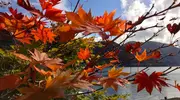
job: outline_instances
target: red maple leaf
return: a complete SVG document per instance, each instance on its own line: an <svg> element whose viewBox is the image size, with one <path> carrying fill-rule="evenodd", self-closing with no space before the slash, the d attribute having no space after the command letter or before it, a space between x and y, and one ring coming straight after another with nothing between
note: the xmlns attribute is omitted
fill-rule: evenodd
<svg viewBox="0 0 180 100"><path fill-rule="evenodd" d="M135 54L136 52L140 52L141 50L141 43L139 42L135 42L137 43L127 44L125 47L126 52L131 52L129 53Z"/></svg>
<svg viewBox="0 0 180 100"><path fill-rule="evenodd" d="M138 87L137 92L141 91L142 89L146 88L146 90L150 95L153 89L154 86L158 91L160 91L161 93L162 86L167 86L169 85L165 82L166 78L162 77L161 78L162 72L153 72L149 77L148 74L145 72L143 71L139 73L135 76L135 81L132 83L137 84L138 84Z"/></svg>
<svg viewBox="0 0 180 100"><path fill-rule="evenodd" d="M15 75L7 75L9 76L0 77L0 91L7 89L13 89L19 86L21 82L21 78L19 76Z"/></svg>
<svg viewBox="0 0 180 100"><path fill-rule="evenodd" d="M17 4L27 10L33 14L37 16L42 16L42 13L37 9L30 4L29 0L17 0Z"/></svg>

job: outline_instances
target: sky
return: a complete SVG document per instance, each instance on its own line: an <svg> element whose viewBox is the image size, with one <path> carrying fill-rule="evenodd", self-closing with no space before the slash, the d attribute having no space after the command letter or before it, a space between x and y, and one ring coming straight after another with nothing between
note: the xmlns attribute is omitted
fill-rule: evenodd
<svg viewBox="0 0 180 100"><path fill-rule="evenodd" d="M90 9L92 10L92 14L95 16L99 15L103 15L104 11L106 11L110 12L115 9L116 9L116 13L115 17L120 17L123 19L129 20L133 21L133 22L137 20L139 16L141 16L144 14L151 8L152 4L155 4L155 6L153 10L152 9L152 13L157 11L161 11L161 10L166 8L171 4L173 0L80 0L80 6L81 4L86 11L87 11ZM173 17L180 17L180 8L176 9L174 9L170 11L166 14L166 18L161 22L158 21L159 17L149 19L142 23L142 25L137 27L146 27L151 25L155 25L157 22L161 25L165 26L170 23L179 23L180 21L180 19L179 19L175 21L168 21ZM142 42L148 39L148 37L152 36L154 32L155 32L159 29L156 28L141 32L137 32L136 36L128 40L131 41L137 41L137 40ZM57 8L68 11L72 11L77 1L78 0L61 0L61 3L55 6ZM162 31L158 37L153 39L153 41L161 42L166 43L170 43L171 39L170 40L171 35L166 28L164 31ZM28 12L22 8L17 7L16 2L16 0L4 0L7 1L12 1L12 6L19 9L17 10L28 14ZM39 0L29 0L35 7L40 9ZM115 42L121 42L126 35L126 34L122 36ZM180 32L179 32L175 35L174 40L180 37ZM9 10L0 8L0 12L6 12ZM177 2L180 2L180 0L177 0ZM97 40L99 39L98 37Z"/></svg>

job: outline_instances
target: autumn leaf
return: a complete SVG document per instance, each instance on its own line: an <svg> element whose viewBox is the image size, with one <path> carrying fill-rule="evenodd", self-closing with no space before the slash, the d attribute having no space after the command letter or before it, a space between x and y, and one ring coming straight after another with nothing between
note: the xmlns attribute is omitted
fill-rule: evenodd
<svg viewBox="0 0 180 100"><path fill-rule="evenodd" d="M1 31L5 28L5 24L4 23L0 23L0 31Z"/></svg>
<svg viewBox="0 0 180 100"><path fill-rule="evenodd" d="M130 74L126 72L122 72L123 68L124 67L117 69L114 67L112 68L110 68L112 69L108 71L108 77L101 78L99 83L103 85L104 88L112 87L116 92L118 89L118 85L122 86L123 88L125 85L126 83L127 85L128 81L128 80L120 78L119 77L120 75L125 76Z"/></svg>
<svg viewBox="0 0 180 100"><path fill-rule="evenodd" d="M32 34L34 35L35 41L41 40L44 44L48 42L52 43L53 42L56 35L53 33L52 32L50 28L46 28L41 25L40 26L37 30L32 30L31 33Z"/></svg>
<svg viewBox="0 0 180 100"><path fill-rule="evenodd" d="M143 52L142 54L141 52L140 56L137 51L135 56L138 61L141 62L146 60L150 58L147 56L146 48Z"/></svg>
<svg viewBox="0 0 180 100"><path fill-rule="evenodd" d="M41 64L46 66L52 70L52 71L56 71L57 69L62 68L64 64L63 64L61 59L57 58L52 59L51 57L50 59L46 53L42 53L36 49L34 49L34 53L30 51L30 52L32 56L31 56L35 61L40 63Z"/></svg>
<svg viewBox="0 0 180 100"><path fill-rule="evenodd" d="M25 16L21 13L17 13L17 9L13 9L12 7L9 7L9 10L15 19L20 20Z"/></svg>
<svg viewBox="0 0 180 100"><path fill-rule="evenodd" d="M42 14L39 10L35 8L30 4L29 0L17 0L17 4L27 10L33 14L37 16L42 16Z"/></svg>
<svg viewBox="0 0 180 100"><path fill-rule="evenodd" d="M75 77L70 74L73 73L69 70L65 71L60 71L59 74L56 75L54 79L51 79L50 76L47 80L47 82L45 92L48 93L55 94L59 93L60 90L65 90L63 89L69 87L75 88L79 88L83 89L94 90L89 86L91 86L93 85L88 82L88 81L77 79L79 78L74 79L73 77ZM61 95L59 96L63 96L62 93L62 91L61 91Z"/></svg>
<svg viewBox="0 0 180 100"><path fill-rule="evenodd" d="M39 100L40 98L42 99L43 97L43 100L49 100L53 98L60 98L64 97L64 89L65 87L63 86L67 86L66 83L67 82L69 82L71 71L69 70L67 71L58 73L60 74L58 75L54 78L52 80L52 78L50 75L46 80L47 82L46 83L45 90L43 90L40 88L36 86L30 84L30 87L28 88L24 87L26 88L22 88L18 89L21 93L26 94L22 96L17 100Z"/></svg>
<svg viewBox="0 0 180 100"><path fill-rule="evenodd" d="M120 51L118 50L114 51L110 51L105 53L104 56L106 58L112 58L117 56Z"/></svg>
<svg viewBox="0 0 180 100"><path fill-rule="evenodd" d="M32 59L22 54L21 54L14 52L12 54L19 58L23 60L30 61L32 61Z"/></svg>
<svg viewBox="0 0 180 100"><path fill-rule="evenodd" d="M110 32L110 36L115 36L124 34L125 30L129 29L130 27L131 29L131 25L128 24L126 20L122 20L118 18L114 19L113 18L116 12L116 10L114 10L108 14L108 13L106 10L103 16L99 16L95 17L94 21L95 21L96 24L103 28L104 31Z"/></svg>
<svg viewBox="0 0 180 100"><path fill-rule="evenodd" d="M23 95L17 98L17 100L37 100L41 99L46 100L50 100L51 98L52 97L55 95L52 96L52 94L49 94L47 93L37 86L32 85L34 84L29 84L29 87L23 87L18 89L19 92L23 94Z"/></svg>
<svg viewBox="0 0 180 100"><path fill-rule="evenodd" d="M94 91L94 89L90 87L94 86L93 85L87 81L85 80L76 80L76 82L72 82L70 86L77 88L91 90L89 91Z"/></svg>
<svg viewBox="0 0 180 100"><path fill-rule="evenodd" d="M92 84L85 80L81 80L79 76L77 79L76 75L71 75L72 71L71 73L71 70L66 70L68 71L59 71L59 72L55 74L55 78L53 79L49 79L51 78L47 79L50 81L48 82L47 82L45 91L53 92L54 91L58 91L58 89L63 89L68 87L75 88L87 89L92 91L93 89L91 88Z"/></svg>
<svg viewBox="0 0 180 100"><path fill-rule="evenodd" d="M157 59L161 57L161 55L160 51L155 51L153 52L152 52L151 56L150 54L151 58L153 58Z"/></svg>
<svg viewBox="0 0 180 100"><path fill-rule="evenodd" d="M128 80L119 78L112 78L106 77L108 78L101 78L99 83L103 85L103 89L104 87L105 89L110 87L114 89L116 92L118 89L118 85L124 87L126 86L124 85L129 83Z"/></svg>
<svg viewBox="0 0 180 100"><path fill-rule="evenodd" d="M84 35L88 35L92 33L97 33L101 32L101 28L94 24L92 18L90 10L89 13L87 13L80 7L78 10L78 14L73 12L66 12L66 15L69 20L72 21L71 27L72 25L73 30L83 32Z"/></svg>
<svg viewBox="0 0 180 100"><path fill-rule="evenodd" d="M51 20L59 22L63 22L67 19L65 19L65 15L63 13L62 15L62 10L61 10L54 8L48 8L47 10L46 8L45 16ZM52 17L52 15L53 15L53 16Z"/></svg>
<svg viewBox="0 0 180 100"><path fill-rule="evenodd" d="M180 86L177 82L176 80L175 83L175 88L177 88L180 92Z"/></svg>
<svg viewBox="0 0 180 100"><path fill-rule="evenodd" d="M92 82L94 80L99 81L97 80L101 77L100 76L94 75L88 75L88 72L85 70L84 70L79 77L80 80L85 80L89 82Z"/></svg>
<svg viewBox="0 0 180 100"><path fill-rule="evenodd" d="M0 91L7 89L13 89L17 87L21 84L21 78L19 76L15 75L10 75L6 76L0 77Z"/></svg>
<svg viewBox="0 0 180 100"><path fill-rule="evenodd" d="M87 12L89 13L84 12L86 11L81 8L83 7L79 7L78 12L77 12L80 18L83 22L89 21L89 22L93 21L93 18L91 14L91 11Z"/></svg>
<svg viewBox="0 0 180 100"><path fill-rule="evenodd" d="M136 52L140 52L141 50L141 43L140 42L136 42L131 44L130 43L125 46L126 53L127 52L131 52L129 53L135 54Z"/></svg>
<svg viewBox="0 0 180 100"><path fill-rule="evenodd" d="M112 69L108 71L108 77L111 78L118 78L120 75L125 76L129 75L130 74L126 72L122 72L123 68L124 67L117 69L114 67L112 68L110 68Z"/></svg>
<svg viewBox="0 0 180 100"><path fill-rule="evenodd" d="M98 25L106 27L105 29L108 30L110 28L110 24L113 23L113 18L116 12L116 10L114 10L108 14L108 13L106 10L103 16L99 16L95 18L96 24L98 24Z"/></svg>
<svg viewBox="0 0 180 100"><path fill-rule="evenodd" d="M90 52L88 48L84 49L80 48L80 50L77 54L79 59L84 60L88 59L90 56Z"/></svg>
<svg viewBox="0 0 180 100"><path fill-rule="evenodd" d="M52 58L54 59L47 57L49 56L45 53L42 53L39 51L35 49L34 48L34 53L30 51L29 51L31 54L31 58L28 57L22 54L16 53L15 52L13 53L15 56L20 58L21 59L25 60L30 61L32 65L34 70L40 73L41 75L48 76L52 75L52 72L54 72L58 70L59 69L65 68L67 66L75 62L73 61L71 62L66 65L63 64L61 59L57 58ZM38 63L45 66L49 68L51 70L45 71L44 69L40 69L35 66L37 63L38 65Z"/></svg>
<svg viewBox="0 0 180 100"><path fill-rule="evenodd" d="M21 42L23 43L30 44L31 44L32 37L31 36L29 33L25 32L21 31L23 32L17 30L16 31L13 35L15 38L16 39Z"/></svg>
<svg viewBox="0 0 180 100"><path fill-rule="evenodd" d="M95 71L95 68L88 68L84 70L85 72L90 73Z"/></svg>
<svg viewBox="0 0 180 100"><path fill-rule="evenodd" d="M162 86L167 86L169 85L165 82L166 78L162 77L161 78L162 72L154 72L149 76L143 71L141 72L139 72L135 77L135 81L132 83L137 84L138 84L138 87L137 92L141 91L142 89L146 88L146 90L150 95L153 89L154 86L158 91L160 91L161 93Z"/></svg>
<svg viewBox="0 0 180 100"><path fill-rule="evenodd" d="M60 38L60 40L58 41L63 42L67 42L74 38L76 33L76 31L72 30L71 26L67 24L63 24L65 25L58 26L55 31L55 32Z"/></svg>
<svg viewBox="0 0 180 100"><path fill-rule="evenodd" d="M55 78L52 79L48 78L47 83L49 84L46 84L46 90L57 91L55 90L59 88L57 87L61 87L62 85L62 87L66 85L66 82L69 82L71 78L70 79L72 71L70 70L66 70L68 71L58 71L60 72L56 73Z"/></svg>
<svg viewBox="0 0 180 100"><path fill-rule="evenodd" d="M175 23L173 25L169 24L167 26L168 31L172 34L176 34L180 29L180 27L179 29L180 23L179 25Z"/></svg>
<svg viewBox="0 0 180 100"><path fill-rule="evenodd" d="M45 71L42 69L40 69L35 66L33 68L42 75L44 76L48 76L52 75L52 72L50 71Z"/></svg>
<svg viewBox="0 0 180 100"><path fill-rule="evenodd" d="M139 55L137 51L135 56L136 58L139 62L141 62L152 58L156 59L160 58L161 54L160 51L154 51L149 55L147 55L146 49L143 51L144 52Z"/></svg>
<svg viewBox="0 0 180 100"><path fill-rule="evenodd" d="M105 68L112 66L112 64L103 64L105 65L101 65L95 66L97 69L102 70Z"/></svg>
<svg viewBox="0 0 180 100"><path fill-rule="evenodd" d="M26 32L28 31L23 29L28 28L29 28L34 26L36 19L36 17L28 17L24 15L21 14L23 13L17 13L17 10L16 10L9 8L9 10L11 13L12 14L2 13L0 15L0 20L1 20L0 22L4 25L4 29L5 29L13 33L17 32L15 31L18 30L22 32ZM38 24L37 22L36 24Z"/></svg>
<svg viewBox="0 0 180 100"><path fill-rule="evenodd" d="M56 5L60 3L61 0L47 0L49 1L45 0L39 0L40 4L42 8L42 10L44 10L50 8L51 8Z"/></svg>

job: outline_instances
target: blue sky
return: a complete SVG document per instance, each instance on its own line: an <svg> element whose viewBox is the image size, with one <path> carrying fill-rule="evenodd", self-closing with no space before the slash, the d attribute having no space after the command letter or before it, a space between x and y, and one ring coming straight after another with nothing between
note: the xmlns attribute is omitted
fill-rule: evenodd
<svg viewBox="0 0 180 100"><path fill-rule="evenodd" d="M83 7L87 12L90 8L92 10L92 14L95 16L99 15L103 15L104 11L106 11L110 12L114 10L115 8L116 10L115 18L116 17L122 16L123 11L127 8L126 7L122 7L122 1L125 1L123 0L80 0L80 5L83 5ZM71 10L73 9L75 5L78 0L62 0L63 2L63 4L58 7L63 8ZM22 8L17 6L16 1L18 0L11 0L12 2L12 7L14 8L18 8L18 11L25 13L29 13L27 11ZM40 0L29 0L32 4L33 5L37 8L40 9L40 6L38 2ZM147 5L151 4L150 3L150 0L140 0L142 1ZM5 8L0 8L0 12L8 12L8 9L7 8L3 9ZM127 2L125 3L129 3L134 0L124 0ZM11 1L9 0L4 0L7 1ZM59 7L62 6L64 7Z"/></svg>
<svg viewBox="0 0 180 100"><path fill-rule="evenodd" d="M84 9L87 11L90 9L92 10L93 15L103 15L104 11L106 11L110 12L115 9L116 9L116 16L120 16L120 15L122 11L121 7L121 3L120 0L81 0L80 4L82 4ZM71 4L76 4L77 0L69 0L73 3Z"/></svg>
<svg viewBox="0 0 180 100"><path fill-rule="evenodd" d="M154 9L152 11L154 12L159 11L166 8L171 4L173 0L81 0L80 4L84 6L83 7L87 12L91 7L92 13L95 16L99 15L103 15L104 11L106 11L110 12L115 9L116 9L116 13L115 17L120 17L120 15L122 19L126 19L128 20L135 21L137 20L139 16L141 16L145 13L150 9L152 4L154 3L155 5ZM55 7L57 8L69 10L73 9L77 1L78 0L62 0L62 3L61 3ZM143 33L137 33L136 37L132 38L133 42L135 40L143 41L153 34L153 33L157 31L157 29L150 29L152 30L143 31ZM171 11L168 11L168 14L166 14L166 18L165 19L161 24L163 24L165 26L170 23L174 23L169 21L172 17L180 17L180 9L175 9ZM168 31L166 30L162 32L164 34L159 34L161 35L153 40L156 41L168 43L170 40L170 35ZM148 21L143 22L141 26L144 27L145 27L156 24L158 19L158 18L154 18L150 19L146 20ZM27 13L29 12L22 8L17 6L16 1L18 0L11 0L13 8L18 8L19 13L20 12L22 12L25 14L29 14ZM29 0L35 7L40 9L40 5L38 3L39 0ZM0 12L8 12L8 9L0 8ZM180 34L178 34L177 33L176 38L180 37ZM119 38L117 42L119 42L123 39ZM3 0L6 1L11 1L9 0ZM178 23L180 20L180 19L177 21ZM176 1L180 2L179 0ZM146 35L143 34L146 33ZM72 8L71 6L72 3Z"/></svg>
<svg viewBox="0 0 180 100"><path fill-rule="evenodd" d="M91 8L93 15L103 15L104 11L106 11L110 12L115 9L116 9L116 16L120 16L122 11L121 7L121 3L120 0L81 0L80 3L82 6L83 4L83 8L87 11ZM66 0L66 4L65 6L70 9L73 9L77 1L78 0ZM26 12L27 11L23 9L18 7L16 3L16 0L12 0L12 7L14 8L18 8L18 11L22 12ZM33 2L33 4L36 8L40 8L39 4L36 2L39 0L30 0L28 1ZM9 9L1 8L0 7L0 12L7 12L8 10Z"/></svg>

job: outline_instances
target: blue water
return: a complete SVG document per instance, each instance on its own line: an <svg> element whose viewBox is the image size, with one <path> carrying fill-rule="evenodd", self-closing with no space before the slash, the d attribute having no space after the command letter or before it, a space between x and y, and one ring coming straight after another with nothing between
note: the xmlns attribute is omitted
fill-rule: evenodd
<svg viewBox="0 0 180 100"><path fill-rule="evenodd" d="M152 94L150 95L144 90L143 90L138 93L137 94L137 89L136 85L130 84L125 87L127 88L124 88L120 87L118 91L119 94L127 94L125 93L131 94L129 98L127 99L130 100L159 100L164 99L165 95L167 98L180 97L180 91L178 91L178 89L172 87L168 87L162 88L162 92L161 93L154 88ZM180 69L178 70L177 70L171 73L166 76L166 77L171 80L166 81L174 85L174 80L177 80L178 83L180 83ZM150 67L147 73L152 73L154 71L163 71L169 67ZM123 69L125 70L123 71L132 72L130 73L135 73L138 69L138 68L134 67L130 68L131 67L127 67ZM139 67L139 69L140 70L146 67Z"/></svg>

